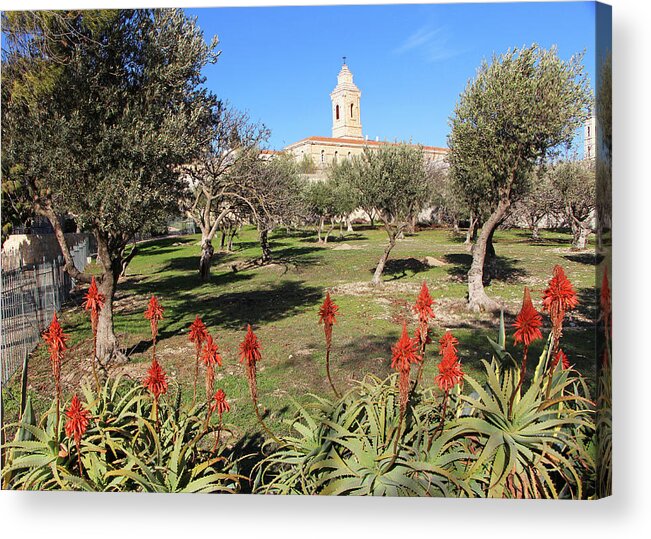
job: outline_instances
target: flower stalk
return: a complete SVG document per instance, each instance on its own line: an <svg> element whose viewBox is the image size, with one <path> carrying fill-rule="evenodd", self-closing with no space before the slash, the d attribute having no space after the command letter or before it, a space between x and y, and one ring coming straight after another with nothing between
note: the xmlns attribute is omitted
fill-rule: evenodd
<svg viewBox="0 0 651 539"><path fill-rule="evenodd" d="M281 444L280 439L272 433L265 423L260 413L258 405L257 380L257 363L261 358L261 346L249 323L246 336L239 346L240 350L240 362L244 364L252 401L257 418L264 431L277 443Z"/></svg>
<svg viewBox="0 0 651 539"><path fill-rule="evenodd" d="M96 281L93 275L88 291L84 297L85 301L83 306L85 310L90 312L91 325L93 336L93 347L92 370L98 394L99 395L101 388L99 377L96 364L98 360L97 353L97 333L99 317L105 302L105 296L99 292Z"/></svg>
<svg viewBox="0 0 651 539"><path fill-rule="evenodd" d="M333 382L330 371L330 356L332 340L332 329L333 325L336 321L336 317L339 307L331 300L329 292L327 292L325 300L319 310L319 323L324 325L324 330L326 345L326 371L328 380L336 397L340 399L341 395L336 388Z"/></svg>
<svg viewBox="0 0 651 539"><path fill-rule="evenodd" d="M55 436L58 442L60 415L61 385L61 365L64 354L68 348L67 343L68 335L64 333L55 312L51 323L48 329L43 335L48 348L53 376L55 383L56 418L55 429Z"/></svg>
<svg viewBox="0 0 651 539"><path fill-rule="evenodd" d="M203 345L207 339L208 335L207 329L201 318L197 315L194 321L190 326L189 331L189 339L195 346L196 353L195 358L194 373L193 396L192 406L196 406L197 384L198 380L199 364L200 357Z"/></svg>

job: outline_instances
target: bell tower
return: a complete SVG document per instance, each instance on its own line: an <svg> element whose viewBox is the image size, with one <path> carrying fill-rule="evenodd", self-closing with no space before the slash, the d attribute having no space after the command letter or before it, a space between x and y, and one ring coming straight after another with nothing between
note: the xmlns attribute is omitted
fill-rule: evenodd
<svg viewBox="0 0 651 539"><path fill-rule="evenodd" d="M359 139L363 138L362 133L360 110L360 104L361 92L353 82L353 76L346 63L346 57L344 57L342 67L337 78L337 85L330 95L332 103L332 116L333 120L332 135L333 138L350 138Z"/></svg>

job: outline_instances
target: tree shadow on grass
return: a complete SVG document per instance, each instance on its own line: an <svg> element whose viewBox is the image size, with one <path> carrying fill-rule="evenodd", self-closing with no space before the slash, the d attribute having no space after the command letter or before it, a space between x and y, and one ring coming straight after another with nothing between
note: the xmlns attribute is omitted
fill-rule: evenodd
<svg viewBox="0 0 651 539"><path fill-rule="evenodd" d="M198 313L202 315L204 322L210 327L218 326L234 329L240 329L247 324L257 325L271 322L295 315L322 301L322 289L317 287L309 286L300 281L286 280L281 282L275 282L270 287L261 289L231 292L217 294L213 297L206 297L192 298L182 302L177 309L183 315Z"/></svg>
<svg viewBox="0 0 651 539"><path fill-rule="evenodd" d="M517 283L530 273L525 269L520 267L521 261L517 259L503 256L497 256L493 264L492 279L498 281L508 283ZM442 258L450 265L446 270L448 274L457 280L461 281L465 281L472 262L472 255L464 253L449 253Z"/></svg>
<svg viewBox="0 0 651 539"><path fill-rule="evenodd" d="M408 276L407 272L410 271L412 276L424 271L428 271L429 267L421 261L411 257L408 258L398 259L389 259L386 263L383 273L384 276L391 276L391 280L397 280ZM375 271L375 266L369 270L372 275Z"/></svg>
<svg viewBox="0 0 651 539"><path fill-rule="evenodd" d="M582 320L576 322L576 325L586 325L586 318L590 327L595 325L599 316L599 309L598 288L582 288L577 290L578 302L576 309L572 312L577 314Z"/></svg>
<svg viewBox="0 0 651 539"><path fill-rule="evenodd" d="M593 251L588 252L578 253L563 255L565 259L573 262L582 264L587 265L597 266L604 258L604 256Z"/></svg>

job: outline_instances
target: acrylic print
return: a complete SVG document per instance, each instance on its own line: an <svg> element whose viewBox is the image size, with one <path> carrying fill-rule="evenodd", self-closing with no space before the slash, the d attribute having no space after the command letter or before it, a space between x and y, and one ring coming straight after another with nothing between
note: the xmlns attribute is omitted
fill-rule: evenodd
<svg viewBox="0 0 651 539"><path fill-rule="evenodd" d="M2 24L2 489L134 492L595 499L611 494L611 7L591 2L330 6L3 12Z"/></svg>

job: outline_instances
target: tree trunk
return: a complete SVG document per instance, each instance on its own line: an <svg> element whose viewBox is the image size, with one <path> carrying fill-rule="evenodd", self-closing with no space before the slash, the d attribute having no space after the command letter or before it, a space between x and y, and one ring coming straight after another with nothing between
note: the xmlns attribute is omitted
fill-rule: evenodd
<svg viewBox="0 0 651 539"><path fill-rule="evenodd" d="M105 375L107 367L113 358L120 355L118 340L114 332L113 315L113 302L119 277L124 267L122 259L109 251L109 240L97 231L95 233L98 251L98 259L103 269L103 273L98 284L99 292L103 294L105 299L104 305L100 312L97 329L97 341L96 345L97 357L100 368ZM121 358L126 360L125 355Z"/></svg>
<svg viewBox="0 0 651 539"><path fill-rule="evenodd" d="M417 215L413 215L410 219L409 223L407 227L407 230L409 234L414 234L416 230L417 219Z"/></svg>
<svg viewBox="0 0 651 539"><path fill-rule="evenodd" d="M347 232L354 232L354 231L350 217L349 216L346 220L347 230Z"/></svg>
<svg viewBox="0 0 651 539"><path fill-rule="evenodd" d="M103 307L100 311L97 327L97 360L101 371L105 375L109 362L118 354L119 348L119 343L114 331L113 316L113 302L118 280L118 276L111 270L105 272L98 286L99 292L105 296L105 302Z"/></svg>
<svg viewBox="0 0 651 539"><path fill-rule="evenodd" d="M226 231L222 229L221 231L220 250L223 251L224 251L225 246L226 242L226 235L227 235Z"/></svg>
<svg viewBox="0 0 651 539"><path fill-rule="evenodd" d="M317 232L318 243L323 243L323 241L322 236L321 236L324 225L325 218L324 217L320 217Z"/></svg>
<svg viewBox="0 0 651 539"><path fill-rule="evenodd" d="M590 233L590 228L586 226L582 223L572 226L576 229L573 234L572 249L575 250L582 250L586 249L589 235Z"/></svg>
<svg viewBox="0 0 651 539"><path fill-rule="evenodd" d="M499 222L489 234L487 239L483 273L482 280L484 286L489 286L495 271L496 254L493 241L494 232L499 224Z"/></svg>
<svg viewBox="0 0 651 539"><path fill-rule="evenodd" d="M469 226L466 234L466 238L464 242L465 245L470 245L476 240L477 236L477 225L478 219L473 212L470 213Z"/></svg>
<svg viewBox="0 0 651 539"><path fill-rule="evenodd" d="M335 227L335 223L334 219L331 219L331 225L326 234L324 238L323 243L327 243L330 235L334 229Z"/></svg>
<svg viewBox="0 0 651 539"><path fill-rule="evenodd" d="M339 235L342 240L344 237L343 224L344 226L344 219L342 218L339 223Z"/></svg>
<svg viewBox="0 0 651 539"><path fill-rule="evenodd" d="M378 286L382 284L382 280L381 280L383 271L391 251L395 245L397 235L401 232L403 227L400 227L394 232L391 231L387 225L386 227L387 233L389 237L389 241L379 261L375 271L372 279L372 283L374 286Z"/></svg>
<svg viewBox="0 0 651 539"><path fill-rule="evenodd" d="M200 276L202 281L206 281L209 277L212 260L214 253L214 249L212 243L212 238L208 237L202 235L201 246L201 254L199 268Z"/></svg>
<svg viewBox="0 0 651 539"><path fill-rule="evenodd" d="M458 234L460 233L459 222L457 218L453 218L453 230L454 234Z"/></svg>
<svg viewBox="0 0 651 539"><path fill-rule="evenodd" d="M268 229L261 229L259 234L262 253L261 262L262 264L266 264L270 262L272 258L271 250L270 245L268 239Z"/></svg>
<svg viewBox="0 0 651 539"><path fill-rule="evenodd" d="M233 244L234 238L237 232L237 227L233 226L229 231L228 242L228 252L232 252L233 250Z"/></svg>
<svg viewBox="0 0 651 539"><path fill-rule="evenodd" d="M536 241L540 239L539 229L539 225L538 222L534 222L532 226L531 231L532 239Z"/></svg>
<svg viewBox="0 0 651 539"><path fill-rule="evenodd" d="M472 263L468 275L468 308L473 311L477 312L489 310L496 310L499 306L497 303L486 295L483 282L484 266L488 246L490 241L492 249L492 235L495 229L503 219L510 205L510 203L507 197L503 197L500 201L496 209L490 216L484 224L472 249Z"/></svg>

